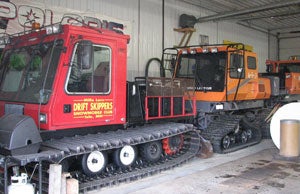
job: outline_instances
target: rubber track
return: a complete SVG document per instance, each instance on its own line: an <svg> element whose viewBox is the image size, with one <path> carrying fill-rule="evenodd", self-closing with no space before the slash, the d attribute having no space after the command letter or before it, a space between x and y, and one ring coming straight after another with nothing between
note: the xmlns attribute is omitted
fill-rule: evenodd
<svg viewBox="0 0 300 194"><path fill-rule="evenodd" d="M262 110L259 116L260 118L260 126L262 133L262 138L265 139L271 139L270 128L270 120L269 122L265 121L265 120L270 113L271 113L272 109L268 108L266 108Z"/></svg>
<svg viewBox="0 0 300 194"><path fill-rule="evenodd" d="M118 172L106 177L95 177L91 178L87 177L80 177L79 191L84 193L87 191L98 189L104 187L118 184L123 182L127 182L167 170L173 168L186 162L195 157L200 148L200 138L199 134L191 124L173 123L168 123L166 124L153 124L126 130L111 131L106 133L89 134L84 136L67 137L60 139L50 140L42 143L40 153L32 155L20 156L15 158L23 165L31 162L44 161L48 161L51 163L58 163L66 158L87 153L98 150L100 151L120 148L126 145L136 145L169 137L180 134L184 134L189 138L185 138L185 146L186 150L182 154L171 157L164 158L155 164L139 166L141 167ZM47 187L42 189L46 191Z"/></svg>
<svg viewBox="0 0 300 194"><path fill-rule="evenodd" d="M195 156L199 149L200 141L197 137L198 132L189 132L188 134L195 137L191 137L189 146L190 150L185 150L184 153L180 154L170 157L166 157L154 164L147 164L140 166L134 167L131 169L122 171L117 174L113 176L108 176L104 178L100 178L89 181L86 180L80 181L80 191L84 192L95 189L101 189L99 188L120 184L118 183L129 182L146 177L159 173L163 171L168 170L183 164L187 162ZM95 185L92 188L91 185Z"/></svg>
<svg viewBox="0 0 300 194"><path fill-rule="evenodd" d="M202 131L201 134L205 139L210 140L213 146L213 151L216 153L224 154L225 153L229 153L249 146L260 142L261 138L261 134L260 129L257 128L257 123L251 123L251 125L246 126L251 128L253 133L253 139L245 144L237 143L233 146L227 149L223 149L222 146L222 141L223 137L230 133L234 131L236 126L238 125L243 116L237 115L223 115L223 116L218 118L218 119L211 123L207 129Z"/></svg>

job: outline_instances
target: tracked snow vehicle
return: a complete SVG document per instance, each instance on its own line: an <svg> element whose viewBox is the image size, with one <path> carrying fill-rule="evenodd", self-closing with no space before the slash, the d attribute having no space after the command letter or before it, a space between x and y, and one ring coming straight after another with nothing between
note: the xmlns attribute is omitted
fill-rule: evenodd
<svg viewBox="0 0 300 194"><path fill-rule="evenodd" d="M122 34L122 24L104 22L94 18L79 19L68 16L59 23L4 37L1 40L6 43L1 60L0 69L0 136L0 144L1 164L4 168L6 180L12 166L18 166L25 167L33 163L45 163L49 164L56 163L62 164L64 170L73 173L80 182L80 191L84 191L139 178L182 164L195 156L199 152L201 146L199 133L195 129L193 125L186 122L193 120L196 112L194 94L194 81L188 79L157 77L158 78L142 77L137 78L133 81L126 81L127 47L129 36ZM39 192L48 191L42 185L43 180L39 180ZM7 182L1 186L7 189Z"/></svg>
<svg viewBox="0 0 300 194"><path fill-rule="evenodd" d="M202 135L211 141L215 152L224 153L234 151L259 142L262 137L262 133L261 129L266 125L266 118L271 116L272 112L276 111L277 104L282 102L286 96L290 96L289 92L280 92L279 84L280 80L279 75L274 73L259 74L256 54L252 51L250 47L240 43L207 45L165 49L162 61L164 68L173 78L187 78L195 80L195 93L197 112L197 117L195 124L201 131ZM293 98L289 98L288 102L299 99L299 92L295 91L298 95Z"/></svg>

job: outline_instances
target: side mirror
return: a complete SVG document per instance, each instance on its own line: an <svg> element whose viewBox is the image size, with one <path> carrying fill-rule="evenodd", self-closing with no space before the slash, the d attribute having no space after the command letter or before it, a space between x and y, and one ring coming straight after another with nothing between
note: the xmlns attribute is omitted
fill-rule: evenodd
<svg viewBox="0 0 300 194"><path fill-rule="evenodd" d="M80 41L77 48L78 50L78 55L77 61L81 66L82 69L90 69L92 67L93 61L93 45L91 41L83 40L84 41Z"/></svg>
<svg viewBox="0 0 300 194"><path fill-rule="evenodd" d="M39 47L39 51L42 56L46 56L45 55L48 51L50 47L49 48L49 44L45 43L42 43Z"/></svg>
<svg viewBox="0 0 300 194"><path fill-rule="evenodd" d="M238 69L239 68L241 67L240 60L240 58L238 54L232 54L231 58L232 56L232 66Z"/></svg>
<svg viewBox="0 0 300 194"><path fill-rule="evenodd" d="M266 72L268 73L272 73L273 71L273 66L271 65L267 65L266 68Z"/></svg>

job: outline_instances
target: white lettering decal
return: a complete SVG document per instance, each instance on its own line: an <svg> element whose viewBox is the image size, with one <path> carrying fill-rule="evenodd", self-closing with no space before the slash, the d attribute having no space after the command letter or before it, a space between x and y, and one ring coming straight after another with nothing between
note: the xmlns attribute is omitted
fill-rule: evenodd
<svg viewBox="0 0 300 194"><path fill-rule="evenodd" d="M17 10L16 6L12 3L8 2L0 1L0 17L6 18L8 19L12 19L16 18L17 14Z"/></svg>

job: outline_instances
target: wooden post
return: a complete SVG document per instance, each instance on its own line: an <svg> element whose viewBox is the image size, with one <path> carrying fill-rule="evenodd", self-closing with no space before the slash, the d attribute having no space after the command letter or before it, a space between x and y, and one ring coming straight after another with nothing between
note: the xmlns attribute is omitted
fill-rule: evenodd
<svg viewBox="0 0 300 194"><path fill-rule="evenodd" d="M70 173L65 173L65 172L60 176L62 176L61 183L61 193L59 194L66 194L67 192L67 178L71 177L70 176Z"/></svg>
<svg viewBox="0 0 300 194"><path fill-rule="evenodd" d="M61 165L57 164L51 164L49 170L49 184L48 193L51 194L57 194L61 192L61 189L62 169Z"/></svg>
<svg viewBox="0 0 300 194"><path fill-rule="evenodd" d="M67 194L78 194L79 192L79 185L78 180L73 178L70 178L66 180L67 184Z"/></svg>

